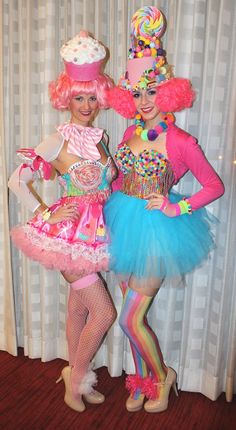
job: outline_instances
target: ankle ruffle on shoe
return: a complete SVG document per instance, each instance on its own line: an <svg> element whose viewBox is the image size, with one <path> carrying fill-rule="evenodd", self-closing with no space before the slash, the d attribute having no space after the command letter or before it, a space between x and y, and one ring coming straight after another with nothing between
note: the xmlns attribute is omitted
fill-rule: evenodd
<svg viewBox="0 0 236 430"><path fill-rule="evenodd" d="M89 370L84 376L79 384L78 389L78 393L81 394L90 394L93 390L93 386L97 384L97 376L95 372L91 370Z"/></svg>
<svg viewBox="0 0 236 430"><path fill-rule="evenodd" d="M100 404L104 402L105 400L105 396L101 393L97 391L92 387L97 384L97 376L95 372L92 369L93 366L90 364L88 372L85 374L80 383L77 390L79 394L83 395L84 398L88 403L93 404Z"/></svg>
<svg viewBox="0 0 236 430"><path fill-rule="evenodd" d="M126 387L130 393L130 395L126 402L126 409L130 412L134 412L138 411L143 408L144 396L142 393L143 380L145 379L140 376L141 375L128 375L126 379L126 384L125 382ZM137 391L138 389L140 392L140 396L136 399L134 398Z"/></svg>
<svg viewBox="0 0 236 430"><path fill-rule="evenodd" d="M142 393L143 382L145 378L143 378L139 375L128 375L126 378L125 385L127 390L130 392L131 396L134 396L135 392L139 389Z"/></svg>
<svg viewBox="0 0 236 430"><path fill-rule="evenodd" d="M158 396L158 388L157 381L150 376L147 377L143 379L142 389L142 393L149 399L153 400L157 398Z"/></svg>

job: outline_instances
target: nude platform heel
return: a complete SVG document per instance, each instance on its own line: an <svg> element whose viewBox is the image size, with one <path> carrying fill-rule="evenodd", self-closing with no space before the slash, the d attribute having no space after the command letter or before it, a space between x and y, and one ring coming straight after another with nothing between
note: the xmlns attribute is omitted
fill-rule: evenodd
<svg viewBox="0 0 236 430"><path fill-rule="evenodd" d="M82 412L85 410L85 406L82 400L76 400L72 391L71 382L71 374L72 368L69 366L65 366L67 367L64 367L59 378L57 379L56 383L58 383L63 380L65 385L65 393L64 400L67 405L68 406L72 409L78 412Z"/></svg>
<svg viewBox="0 0 236 430"><path fill-rule="evenodd" d="M164 382L160 382L156 383L157 387L159 388L160 394L160 398L158 398L154 400L149 400L144 404L144 408L146 412L153 413L157 413L165 411L168 407L168 403L170 391L171 388L173 388L175 392L176 396L178 396L177 386L176 385L177 375L175 371L171 368L168 368L168 370L166 378Z"/></svg>

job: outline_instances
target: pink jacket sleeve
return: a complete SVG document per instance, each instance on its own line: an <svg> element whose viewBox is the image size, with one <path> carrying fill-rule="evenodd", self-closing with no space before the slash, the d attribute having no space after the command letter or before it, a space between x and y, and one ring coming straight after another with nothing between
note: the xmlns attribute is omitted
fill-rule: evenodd
<svg viewBox="0 0 236 430"><path fill-rule="evenodd" d="M118 175L115 181L112 182L112 191L119 191L122 187L122 186L124 175L119 169L118 171ZM134 131L135 127L133 124L132 126L128 127L125 132L123 136L123 138L121 142L118 146L118 149L132 136Z"/></svg>
<svg viewBox="0 0 236 430"><path fill-rule="evenodd" d="M188 139L183 143L181 150L181 158L188 171L189 169L191 172L201 185L202 187L199 191L194 194L188 199L192 207L192 210L196 210L212 202L220 197L224 192L224 186L221 180L211 165L206 158L201 148L193 137L189 135Z"/></svg>

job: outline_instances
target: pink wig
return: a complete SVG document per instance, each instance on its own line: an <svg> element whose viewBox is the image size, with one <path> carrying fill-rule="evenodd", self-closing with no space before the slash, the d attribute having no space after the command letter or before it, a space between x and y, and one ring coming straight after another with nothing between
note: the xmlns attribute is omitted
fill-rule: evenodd
<svg viewBox="0 0 236 430"><path fill-rule="evenodd" d="M136 108L134 102L133 97L130 91L120 88L118 86L108 90L108 97L109 107L113 108L113 109L121 115L126 118L134 118L136 112Z"/></svg>
<svg viewBox="0 0 236 430"><path fill-rule="evenodd" d="M191 86L191 82L187 79L181 78L173 78L160 85L157 88L156 104L161 112L176 112L191 107L195 98L195 93ZM134 118L136 110L133 97L130 91L123 89L119 87L114 87L108 91L108 98L109 106L119 113L121 115L126 118Z"/></svg>
<svg viewBox="0 0 236 430"><path fill-rule="evenodd" d="M190 108L192 105L195 98L195 91L191 88L191 83L188 79L182 78L173 78L158 86L157 92L156 103L159 108L162 112L175 112L180 111L186 108Z"/></svg>
<svg viewBox="0 0 236 430"><path fill-rule="evenodd" d="M71 99L81 93L89 94L92 93L96 95L99 105L99 109L105 109L109 108L109 104L107 98L107 91L114 86L114 85L110 77L105 74L99 75L97 79L90 81L86 81L82 82L73 80L64 72L62 72L55 81L49 82L49 94L51 103L54 108L62 111L64 110L68 110Z"/></svg>

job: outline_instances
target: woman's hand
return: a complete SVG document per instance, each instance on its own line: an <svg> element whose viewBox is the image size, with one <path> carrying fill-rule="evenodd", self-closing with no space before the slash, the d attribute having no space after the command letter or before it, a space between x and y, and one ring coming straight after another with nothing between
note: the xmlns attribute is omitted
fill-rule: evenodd
<svg viewBox="0 0 236 430"><path fill-rule="evenodd" d="M168 198L158 193L153 193L151 194L150 194L146 197L148 201L147 206L146 204L146 209L150 210L154 210L155 209L159 210L169 217L176 217L176 205L171 203Z"/></svg>
<svg viewBox="0 0 236 430"><path fill-rule="evenodd" d="M56 210L52 213L47 221L50 224L54 224L67 220L75 221L79 219L80 215L79 216L78 210L74 205L70 204L67 204L63 206Z"/></svg>

